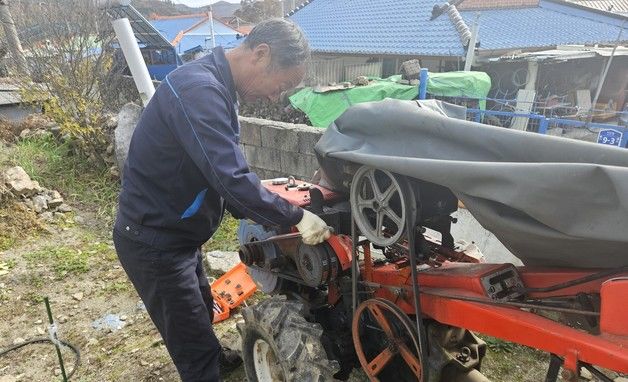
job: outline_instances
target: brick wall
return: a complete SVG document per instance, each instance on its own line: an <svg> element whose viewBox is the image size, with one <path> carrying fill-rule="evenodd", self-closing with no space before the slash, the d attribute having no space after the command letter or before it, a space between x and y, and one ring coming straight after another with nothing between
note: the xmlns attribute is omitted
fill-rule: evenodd
<svg viewBox="0 0 628 382"><path fill-rule="evenodd" d="M280 177L294 176L298 179L309 180L318 168L318 164L314 152L314 147L324 130L301 124L293 124L248 117L240 117L241 130L240 143L250 167L252 171L256 172L261 179Z"/></svg>

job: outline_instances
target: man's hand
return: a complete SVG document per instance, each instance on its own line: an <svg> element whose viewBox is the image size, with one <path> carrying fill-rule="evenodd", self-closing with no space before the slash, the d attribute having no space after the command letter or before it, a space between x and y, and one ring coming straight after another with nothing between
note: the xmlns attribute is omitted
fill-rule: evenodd
<svg viewBox="0 0 628 382"><path fill-rule="evenodd" d="M312 245L318 244L329 238L331 234L329 228L321 218L307 210L304 210L303 216L300 222L296 224L296 226L302 236L302 240L305 244Z"/></svg>

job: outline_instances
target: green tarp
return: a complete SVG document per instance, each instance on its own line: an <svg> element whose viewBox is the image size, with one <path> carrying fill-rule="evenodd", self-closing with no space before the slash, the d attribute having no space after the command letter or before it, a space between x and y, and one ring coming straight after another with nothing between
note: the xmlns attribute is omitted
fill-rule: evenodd
<svg viewBox="0 0 628 382"><path fill-rule="evenodd" d="M350 89L330 91L325 93L315 93L312 88L306 88L293 95L289 98L292 106L304 112L311 121L313 126L326 128L348 108L352 105L359 103L382 100L386 98L405 100L411 100L418 97L418 85L404 85L396 82L402 77L398 75L383 79L378 79L365 86L357 86ZM428 79L427 92L434 96L474 98L482 100L479 107L484 108L485 101L491 86L490 76L483 72L448 72L444 73L430 73Z"/></svg>

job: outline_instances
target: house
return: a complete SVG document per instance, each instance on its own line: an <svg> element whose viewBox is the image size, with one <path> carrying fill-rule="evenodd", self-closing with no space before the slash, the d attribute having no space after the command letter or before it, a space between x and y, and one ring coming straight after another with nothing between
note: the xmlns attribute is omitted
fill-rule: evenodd
<svg viewBox="0 0 628 382"><path fill-rule="evenodd" d="M154 28L158 31L174 46L177 53L183 57L183 61L194 58L197 53L205 53L212 48L216 46L221 46L227 50L238 46L243 36L242 33L219 20L215 18L210 18L210 13L199 13L199 14L168 16L162 16L154 14L150 15L148 20Z"/></svg>
<svg viewBox="0 0 628 382"><path fill-rule="evenodd" d="M40 102L26 102L23 100L20 88L16 83L7 78L0 81L0 120L4 120L12 122L21 122L30 115L33 114L41 113L41 106Z"/></svg>
<svg viewBox="0 0 628 382"><path fill-rule="evenodd" d="M128 18L147 66L150 76L156 80L162 80L169 73L184 62L205 54L214 46L222 46L226 49L230 49L239 45L243 34L205 13L175 16L161 16L153 13L147 21L132 5L121 4L107 9L113 19ZM116 61L122 65L127 66L122 54L119 50Z"/></svg>
<svg viewBox="0 0 628 382"><path fill-rule="evenodd" d="M577 5L590 8L619 14L619 15L628 16L628 0L568 0Z"/></svg>
<svg viewBox="0 0 628 382"><path fill-rule="evenodd" d="M441 0L354 0L350 1L330 0L312 0L290 13L289 18L301 26L309 40L313 51L314 75L321 82L335 82L352 79L356 69L368 71L360 74L387 76L398 72L400 63L411 58L419 58L422 66L436 72L463 69L474 22L478 24L477 40L473 64L478 67L490 59L507 54L553 48L559 45L576 44L584 45L615 44L621 27L624 31L622 41L628 41L628 18L617 14L584 8L559 0L473 0L445 2Z"/></svg>

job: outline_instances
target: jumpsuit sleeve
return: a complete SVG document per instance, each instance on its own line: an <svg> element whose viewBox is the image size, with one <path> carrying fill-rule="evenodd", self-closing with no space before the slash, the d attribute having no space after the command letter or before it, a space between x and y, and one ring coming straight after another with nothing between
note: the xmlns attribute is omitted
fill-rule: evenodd
<svg viewBox="0 0 628 382"><path fill-rule="evenodd" d="M237 143L237 136L232 127L230 104L226 96L218 87L208 83L194 84L179 91L166 77L166 82L173 94L173 105L169 105L171 110L168 116L172 131L186 152L204 175L208 182L222 197L230 207L258 223L268 225L292 226L297 224L303 216L303 210L263 187L257 175L249 170L248 165L240 148Z"/></svg>

